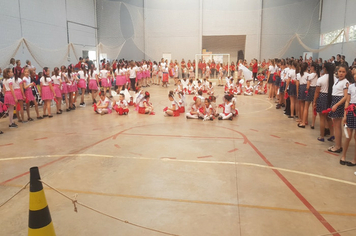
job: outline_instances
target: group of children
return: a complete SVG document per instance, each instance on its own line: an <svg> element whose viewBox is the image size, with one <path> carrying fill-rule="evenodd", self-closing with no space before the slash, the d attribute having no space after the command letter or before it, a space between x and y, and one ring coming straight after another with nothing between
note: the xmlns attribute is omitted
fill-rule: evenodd
<svg viewBox="0 0 356 236"><path fill-rule="evenodd" d="M356 76L356 68L351 69L344 64L340 64L337 68L334 63L327 62L323 64L321 68L315 63L300 62L296 60L280 60L271 60L267 79L269 99L275 98L277 103L276 110L285 107L285 114L290 118L294 118L297 123L297 127L304 128L309 124L309 109L312 104L312 122L310 126L314 130L316 117L319 115L320 125L320 136L316 139L321 142L329 141L336 143L330 146L327 150L333 153L342 153L340 161L340 165L356 166L356 154L352 161L346 161L346 155L353 132L356 127L356 88L354 83ZM342 143L343 129L346 140ZM356 142L356 134L354 137ZM329 135L329 138L324 138Z"/></svg>

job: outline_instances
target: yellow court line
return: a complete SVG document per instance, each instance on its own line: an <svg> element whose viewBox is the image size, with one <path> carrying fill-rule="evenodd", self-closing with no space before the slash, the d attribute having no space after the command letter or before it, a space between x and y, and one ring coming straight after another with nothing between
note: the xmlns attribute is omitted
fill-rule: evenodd
<svg viewBox="0 0 356 236"><path fill-rule="evenodd" d="M59 191L66 192L81 194L96 195L101 196L118 197L136 199L152 200L163 201L173 202L188 203L199 204L210 205L229 206L236 207L251 208L265 210L284 211L288 212L307 213L312 213L307 209L299 209L287 208L275 207L255 205L242 204L228 203L221 202L205 201L196 200L178 199L165 198L133 195L118 194L87 191L80 190L58 189ZM330 215L343 216L347 216L356 217L356 213L337 212L323 211L319 211L320 214ZM12 184L6 184L5 186L11 187L22 188L23 186ZM44 187L45 190L51 190L50 188Z"/></svg>

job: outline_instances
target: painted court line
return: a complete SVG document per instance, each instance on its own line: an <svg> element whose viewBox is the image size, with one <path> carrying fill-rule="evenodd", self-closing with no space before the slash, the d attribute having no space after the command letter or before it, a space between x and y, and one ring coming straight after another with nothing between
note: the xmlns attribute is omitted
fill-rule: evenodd
<svg viewBox="0 0 356 236"><path fill-rule="evenodd" d="M203 158L208 158L213 156L211 155L206 155L208 156L204 156L196 157L200 159Z"/></svg>
<svg viewBox="0 0 356 236"><path fill-rule="evenodd" d="M227 152L230 153L231 153L239 150L240 149L237 148L233 149Z"/></svg>
<svg viewBox="0 0 356 236"><path fill-rule="evenodd" d="M0 145L0 147L9 146L13 145L13 143L8 143L10 144L6 144Z"/></svg>
<svg viewBox="0 0 356 236"><path fill-rule="evenodd" d="M41 138L33 139L36 141L41 140L48 139L48 137L45 137Z"/></svg>
<svg viewBox="0 0 356 236"><path fill-rule="evenodd" d="M167 135L149 134L141 134L125 133L121 134L123 135L136 136L140 136L157 137L165 137L180 138L184 138L201 139L232 139L237 140L242 139L244 138L232 137L216 137L198 136L194 136L176 135Z"/></svg>
<svg viewBox="0 0 356 236"><path fill-rule="evenodd" d="M328 151L324 151L325 153L335 156L339 156L339 155Z"/></svg>
<svg viewBox="0 0 356 236"><path fill-rule="evenodd" d="M250 129L251 131L258 132L258 130L252 129Z"/></svg>
<svg viewBox="0 0 356 236"><path fill-rule="evenodd" d="M274 135L270 135L271 137L280 138L279 136Z"/></svg>
<svg viewBox="0 0 356 236"><path fill-rule="evenodd" d="M119 145L115 144L114 146L119 149L121 147Z"/></svg>
<svg viewBox="0 0 356 236"><path fill-rule="evenodd" d="M296 142L294 143L302 146L307 146L307 145L302 143Z"/></svg>

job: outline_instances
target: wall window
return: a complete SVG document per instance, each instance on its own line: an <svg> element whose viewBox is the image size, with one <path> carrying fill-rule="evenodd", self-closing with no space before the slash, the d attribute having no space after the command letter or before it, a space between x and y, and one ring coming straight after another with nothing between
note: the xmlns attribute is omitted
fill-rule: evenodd
<svg viewBox="0 0 356 236"><path fill-rule="evenodd" d="M356 41L356 25L352 25L354 26L350 26L349 29L349 39L347 40L352 41Z"/></svg>
<svg viewBox="0 0 356 236"><path fill-rule="evenodd" d="M342 29L341 29L323 34L320 35L320 46L324 46L327 45L333 42L335 44L335 43L339 43L351 41L356 41L356 25L352 25L354 26L346 27L345 29L345 33L341 34L334 42L333 41L340 33Z"/></svg>

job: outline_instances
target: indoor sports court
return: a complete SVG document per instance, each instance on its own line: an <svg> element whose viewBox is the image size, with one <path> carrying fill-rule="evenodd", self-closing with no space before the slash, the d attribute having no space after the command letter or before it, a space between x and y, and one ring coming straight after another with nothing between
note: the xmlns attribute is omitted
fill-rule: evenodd
<svg viewBox="0 0 356 236"><path fill-rule="evenodd" d="M0 40L0 62L4 111L0 120L0 201L0 235L69 235L86 236L95 235L150 236L169 235L192 236L301 236L349 236L356 235L356 167L352 166L356 148L352 135L346 156L329 148L338 146L336 139L320 130L322 112L315 112L312 104L308 109L306 123L288 115L287 96L279 97L280 91L277 86L276 95L269 100L268 61L303 57L299 63L309 63L310 68L320 58L327 63L338 63L337 55L343 56L352 74L356 52L356 18L353 13L356 3L351 0L279 0L221 1L199 0L164 1L152 0L97 0L19 1L0 0L0 28L3 36ZM45 83L38 74L43 72L46 81L45 67L56 76L54 67L73 67L73 77L78 80L78 89L74 92L42 100ZM23 83L19 88L25 90L24 70L34 71L39 83L33 91L34 101L30 102L24 92L23 103L12 105L6 102L8 89L6 83L11 84L10 92L16 82L16 67L12 68L14 78L7 78L10 58L21 61ZM216 114L207 113L208 105L203 109L205 116L197 115L197 119L188 119L186 113L192 114L200 99L199 88L184 87L184 82L192 78L194 87L205 79L214 87L201 94L207 100L216 97ZM99 81L97 90L79 87L80 71L90 78L93 74L84 62L80 63L80 57L93 63ZM149 75L132 83L130 65L133 61ZM175 117L167 115L167 110L175 107L179 99L183 100L185 111ZM112 67L116 64L118 72L127 67L125 88L115 82L119 76ZM115 109L115 103L120 105L123 93L130 112L124 116ZM226 119L227 96L233 96L232 102L237 113ZM30 167L38 167L41 180L30 180ZM149 92L143 115L140 111L140 90L144 96ZM266 79L253 78L253 59L258 63L258 72ZM71 74L62 70L58 76L69 86ZM112 111L103 112L102 103L106 99L113 103ZM114 78L107 90L102 81L106 76ZM228 68L214 71L210 60ZM198 64L199 59L209 65L209 72ZM17 127L10 127L8 118L13 116ZM347 135L342 127L342 150ZM228 83L232 79L237 87L230 90ZM247 83L251 83L253 95L249 95ZM162 59L167 62L158 63L156 76L154 64ZM299 110L299 102L294 114L303 117ZM192 62L191 66L185 66L181 59ZM169 73L168 82L164 83L164 73ZM45 191L33 191L35 184ZM177 71L170 64L177 60ZM335 68L335 78L342 79ZM266 91L260 94L257 86ZM102 77L101 70L109 71ZM321 135L325 135L325 141L320 141ZM50 109L45 111L46 101Z"/></svg>

